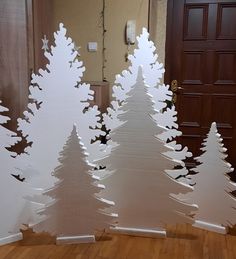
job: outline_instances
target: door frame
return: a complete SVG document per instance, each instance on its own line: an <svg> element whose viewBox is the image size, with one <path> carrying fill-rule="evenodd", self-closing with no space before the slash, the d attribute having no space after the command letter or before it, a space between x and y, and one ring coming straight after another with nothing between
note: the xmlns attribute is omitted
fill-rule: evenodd
<svg viewBox="0 0 236 259"><path fill-rule="evenodd" d="M171 65L172 53L172 43L174 39L173 38L172 34L173 16L173 12L174 0L167 0L167 8L166 27L166 33L165 52L165 65L164 82L165 84L169 84L170 85L172 77Z"/></svg>

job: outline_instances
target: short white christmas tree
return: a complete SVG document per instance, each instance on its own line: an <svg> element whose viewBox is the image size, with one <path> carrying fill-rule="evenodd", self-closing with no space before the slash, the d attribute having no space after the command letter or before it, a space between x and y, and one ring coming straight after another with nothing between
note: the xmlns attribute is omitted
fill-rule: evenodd
<svg viewBox="0 0 236 259"><path fill-rule="evenodd" d="M101 197L109 198L115 202L114 212L119 214L118 227L121 229L137 229L157 231L166 224L171 224L187 222L192 222L192 218L188 215L197 208L193 205L180 202L170 194L186 193L192 190L190 186L186 184L178 182L166 173L166 170L173 171L174 166L180 163L167 156L168 152L173 149L166 145L164 141L156 137L167 130L159 126L154 118L156 112L154 103L142 78L142 69L140 68L136 84L131 89L123 105L118 110L119 114L117 118L120 121L119 126L112 130L110 134L111 140L116 143L112 146L111 154L101 161L107 165L106 169L110 175L104 178L102 182L107 188L101 192Z"/></svg>
<svg viewBox="0 0 236 259"><path fill-rule="evenodd" d="M113 95L114 99L111 103L111 107L108 110L107 114L103 115L105 125L108 130L112 130L119 126L119 119L117 118L119 114L119 108L126 99L130 90L136 81L139 66L143 66L143 73L146 83L149 87L148 92L152 95L155 102L154 107L158 112L154 115L156 120L159 125L168 129L159 136L159 137L175 150L169 151L169 156L174 159L180 160L182 168L175 172L174 177L186 176L188 172L183 161L188 157L192 157L192 153L188 151L187 147L182 148L181 144L177 144L175 138L183 134L178 130L177 117L176 118L177 113L173 104L171 108L167 107L167 101L171 101L173 93L170 90L168 85L162 84L161 85L160 80L163 76L164 72L163 64L158 62L158 55L155 53L156 49L153 42L149 40L149 34L145 28L143 28L142 34L137 38L138 48L134 50L134 54L129 56L128 58L131 63L129 69L122 72L122 75L117 75L115 83L113 87Z"/></svg>
<svg viewBox="0 0 236 259"><path fill-rule="evenodd" d="M0 169L1 173L0 188L0 218L1 222L0 227L0 245L15 241L21 239L22 235L20 231L20 228L23 223L27 224L31 222L33 214L29 215L30 206L30 202L24 199L25 196L34 194L27 184L21 182L11 175L13 175L16 173L16 169L17 165L15 157L16 157L16 153L9 151L8 149L16 144L20 139L15 133L11 131L4 127L4 125L10 118L6 116L2 115L2 113L8 111L8 109L2 106L0 100Z"/></svg>
<svg viewBox="0 0 236 259"><path fill-rule="evenodd" d="M63 237L77 238L79 242L84 242L84 239L90 240L89 237L94 235L95 230L99 230L110 227L112 221L115 215L105 213L104 209L113 205L114 203L97 197L96 194L102 190L104 186L97 184L98 180L93 174L93 167L88 163L87 158L86 150L77 134L75 125L72 132L65 144L59 158L60 165L55 170L53 174L58 179L54 187L44 192L44 194L51 197L54 200L44 208L40 213L40 214L45 216L45 220L34 226L34 230L39 231L45 231L57 236L58 238ZM95 241L93 237L91 241Z"/></svg>
<svg viewBox="0 0 236 259"><path fill-rule="evenodd" d="M56 45L51 47L50 52L45 51L44 55L49 60L45 70L40 69L38 74L33 74L30 88L29 89L30 93L29 97L32 101L28 106L28 111L24 112L24 119L19 119L18 124L18 128L31 146L26 149L24 154L18 157L19 165L24 176L32 185L37 187L46 188L52 185L55 179L50 175L58 163L57 158L71 130L71 125L79 121L78 126L83 142L87 148L89 153L89 160L91 161L100 154L100 141L93 142L102 132L99 127L101 127L98 107L89 108L88 101L93 99L93 92L88 84L79 84L83 73L85 69L82 64L77 58L78 53L74 49L74 45L71 39L66 37L66 30L61 23L59 29L54 35Z"/></svg>
<svg viewBox="0 0 236 259"><path fill-rule="evenodd" d="M193 170L196 174L192 176L193 179L196 184L193 192L188 195L192 201L198 204L199 208L196 214L196 226L221 233L226 233L226 227L236 225L236 200L231 193L231 192L236 190L236 184L230 181L228 174L234 170L229 163L224 160L227 158L226 150L227 151L223 144L221 136L217 131L216 123L213 121L209 132L205 140L204 140L202 148L203 154L196 158L195 159L198 164Z"/></svg>

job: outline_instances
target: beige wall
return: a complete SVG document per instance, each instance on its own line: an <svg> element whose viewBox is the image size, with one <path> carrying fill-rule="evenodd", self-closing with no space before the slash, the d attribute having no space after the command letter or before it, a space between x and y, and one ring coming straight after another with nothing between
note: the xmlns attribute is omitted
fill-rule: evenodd
<svg viewBox="0 0 236 259"><path fill-rule="evenodd" d="M142 27L148 27L148 0L108 0L107 3L106 20L107 36L105 40L106 44L106 56L107 62L105 72L106 77L109 82L114 82L115 76L116 74L121 73L121 71L127 68L129 64L125 61L125 56L127 52L127 46L124 40L125 31L125 27L127 20L136 20L136 35L140 34L142 30ZM134 47L133 45L131 48L131 52Z"/></svg>
<svg viewBox="0 0 236 259"><path fill-rule="evenodd" d="M150 14L149 26L150 28L150 36L151 40L155 43L157 49L158 57L158 61L164 64L165 66L165 54L166 34L166 29L167 9L167 4L168 0L150 0L150 7L151 5ZM164 76L161 80L162 84L164 81Z"/></svg>
<svg viewBox="0 0 236 259"><path fill-rule="evenodd" d="M84 75L84 80L98 81L102 81L102 60L103 62L102 48L103 32L101 14L103 6L103 0L71 0L67 1L63 0L53 0L54 31L58 26L59 22L63 22L68 31L68 35L71 36L78 46L81 46L80 53L86 67L86 71ZM104 74L105 78L109 81L112 86L116 74L128 67L128 63L125 60L125 55L127 51L127 46L124 40L124 36L126 21L130 19L135 19L137 22L137 34L139 34L143 26L148 27L148 0L105 0L105 27L107 31L105 35L105 57L106 61L105 65ZM87 52L87 43L90 41L94 41L98 42L98 52Z"/></svg>
<svg viewBox="0 0 236 259"><path fill-rule="evenodd" d="M102 37L103 31L101 22L102 0L53 0L54 30L58 28L58 23L63 22L65 26L68 30L68 35L75 41L76 45L81 47L79 51L82 59L86 67L86 71L83 80L102 81ZM90 41L94 41L98 42L98 51L92 53L87 51L87 43Z"/></svg>
<svg viewBox="0 0 236 259"><path fill-rule="evenodd" d="M150 22L149 27L150 25L150 36L153 41L154 41L157 48L159 62L165 63L165 52L166 32L166 28L167 8L167 1L169 0L151 0Z"/></svg>
<svg viewBox="0 0 236 259"><path fill-rule="evenodd" d="M81 57L86 67L86 71L83 79L91 81L103 81L102 73L103 55L102 51L103 45L103 33L101 13L103 9L103 0L53 0L54 31L57 29L59 22L63 22L68 30L68 34L75 41L76 45L81 47L80 51ZM105 0L105 28L107 31L105 34L105 58L104 79L108 80L111 86L115 79L115 75L127 68L129 64L125 61L125 56L127 52L127 46L125 43L125 27L127 20L133 19L137 21L136 35L140 34L143 27L148 27L148 0ZM164 64L165 54L166 22L167 0L150 0L151 10L151 14L149 23L151 38L156 44L159 56L158 60ZM94 41L98 42L98 52L88 52L86 44L90 41ZM131 46L131 53L135 46Z"/></svg>

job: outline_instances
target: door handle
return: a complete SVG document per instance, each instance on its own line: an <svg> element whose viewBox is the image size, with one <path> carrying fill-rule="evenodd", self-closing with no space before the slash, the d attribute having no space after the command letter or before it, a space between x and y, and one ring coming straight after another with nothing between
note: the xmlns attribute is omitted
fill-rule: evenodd
<svg viewBox="0 0 236 259"><path fill-rule="evenodd" d="M172 99L172 103L175 104L177 101L177 92L178 90L182 90L183 89L182 87L178 87L178 81L176 80L172 80L171 83L171 90L173 93Z"/></svg>
<svg viewBox="0 0 236 259"><path fill-rule="evenodd" d="M171 83L171 89L173 93L174 91L174 93L178 91L179 90L185 89L181 87L178 87L178 81L176 80L172 80Z"/></svg>
<svg viewBox="0 0 236 259"><path fill-rule="evenodd" d="M176 80L172 80L171 83L171 90L172 92L176 92L178 87L178 81Z"/></svg>

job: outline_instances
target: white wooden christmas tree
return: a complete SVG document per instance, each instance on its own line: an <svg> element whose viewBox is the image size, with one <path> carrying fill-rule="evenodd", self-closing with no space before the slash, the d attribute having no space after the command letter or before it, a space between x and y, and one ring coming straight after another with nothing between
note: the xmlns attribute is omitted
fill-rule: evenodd
<svg viewBox="0 0 236 259"><path fill-rule="evenodd" d="M159 126L154 119L155 111L155 106L148 92L148 88L143 81L141 68L140 68L136 84L131 89L123 105L118 110L119 113L118 118L120 126L111 131L110 137L115 144L112 147L111 154L101 161L107 165L106 169L110 175L101 181L107 188L101 192L101 197L109 198L115 202L115 206L112 210L119 215L118 224L116 230L129 233L159 235L160 233L160 228L164 228L166 223L171 224L187 222L192 222L190 215L196 208L195 206L180 202L170 194L186 193L192 190L191 186L176 181L167 174L165 170L173 171L174 166L178 164L177 160L175 161L166 155L172 149L162 140L155 136L161 134L167 130Z"/></svg>
<svg viewBox="0 0 236 259"><path fill-rule="evenodd" d="M175 149L169 152L169 156L173 159L181 160L181 166L183 167L174 173L173 177L187 176L188 172L183 161L185 159L192 156L192 153L188 151L187 147L182 148L182 145L176 143L175 138L183 134L178 130L177 117L176 118L177 113L174 104L171 108L167 107L167 101L171 101L173 93L170 90L168 85L160 84L160 80L163 76L164 72L163 64L158 62L158 56L155 52L156 49L153 42L149 40L149 34L145 28L143 28L142 34L137 38L138 48L134 50L134 54L128 57L131 63L131 65L128 70L124 70L121 75L117 75L115 83L113 87L113 95L114 99L111 103L111 107L108 110L107 114L103 115L105 125L108 130L112 130L119 126L119 121L117 117L119 116L119 107L126 99L131 87L135 84L139 66L143 66L143 73L146 82L149 87L148 92L152 95L155 102L154 107L158 112L154 115L156 120L159 125L168 129L158 137L169 143L167 144ZM110 152L108 148L106 152Z"/></svg>
<svg viewBox="0 0 236 259"><path fill-rule="evenodd" d="M72 125L77 122L81 137L89 153L89 160L91 161L100 154L100 141L96 141L92 145L90 140L94 140L103 132L98 128L101 127L98 108L95 106L92 108L88 108L89 104L88 101L93 99L93 92L88 84L79 84L83 73L85 69L82 64L77 58L77 51L74 50L74 45L71 39L66 37L66 30L61 23L59 29L54 35L56 45L51 47L51 52L45 51L44 55L49 60L45 70L40 69L37 75L33 74L30 88L29 89L30 93L29 97L32 101L28 106L29 111L24 112L25 118L18 121L19 129L22 133L32 145L25 150L26 153L18 157L18 161L21 172L27 180L34 186L46 188L52 185L55 179L50 174L58 164L57 158L71 130Z"/></svg>
<svg viewBox="0 0 236 259"><path fill-rule="evenodd" d="M15 145L20 139L15 133L11 131L4 127L4 124L11 119L6 116L2 115L2 113L8 111L8 109L2 106L0 100L0 169L1 173L0 188L0 221L1 219L0 228L0 245L16 241L23 238L20 229L23 223L28 224L37 218L31 218L35 214L29 213L33 207L34 209L36 204L29 202L23 198L28 195L33 195L33 191L28 185L17 180L17 179L11 175L15 174L17 165L15 157L17 155L13 152L11 152L7 149Z"/></svg>
<svg viewBox="0 0 236 259"><path fill-rule="evenodd" d="M54 176L60 180L56 182L54 187L44 192L44 194L51 197L54 200L39 213L45 216L45 220L34 226L34 230L39 231L45 231L57 236L58 243L95 242L94 235L95 230L99 230L110 227L112 221L117 215L105 213L104 209L115 204L114 203L97 197L96 194L102 190L105 187L97 184L98 179L92 175L93 166L88 163L87 158L86 150L83 144L81 143L76 131L76 127L74 126L72 133L65 144L59 158L60 165L54 170Z"/></svg>
<svg viewBox="0 0 236 259"><path fill-rule="evenodd" d="M191 200L198 204L199 208L196 214L195 219L196 219L195 226L224 234L227 232L227 226L232 226L236 224L236 199L232 196L231 192L236 190L236 184L232 182L227 174L233 171L233 169L229 163L224 160L227 158L226 150L227 151L223 144L221 136L217 131L216 123L213 121L209 132L205 140L204 140L202 148L203 154L196 158L195 159L198 164L193 170L196 174L192 176L194 182L196 182L194 190L191 194L188 194Z"/></svg>

